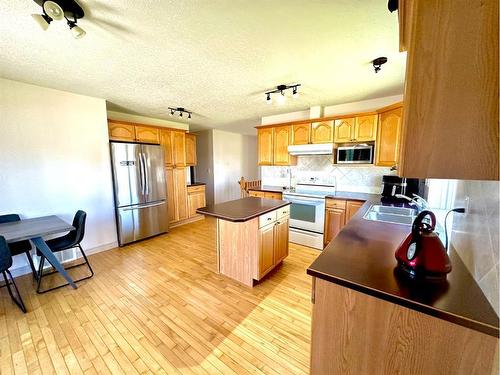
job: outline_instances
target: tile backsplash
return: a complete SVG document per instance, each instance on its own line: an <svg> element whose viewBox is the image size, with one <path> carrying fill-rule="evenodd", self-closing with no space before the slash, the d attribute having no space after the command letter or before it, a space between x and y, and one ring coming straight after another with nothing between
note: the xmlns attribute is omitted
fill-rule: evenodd
<svg viewBox="0 0 500 375"><path fill-rule="evenodd" d="M308 181L312 178L317 178L324 183L335 184L337 191L349 191L380 194L382 189L382 175L395 174L390 168L370 166L338 166L332 164L332 157L327 155L318 155L316 156L299 156L298 161L296 166L288 167L266 166L261 167L261 178L263 185L285 186L289 186L289 170L291 170L293 180L297 182Z"/></svg>
<svg viewBox="0 0 500 375"><path fill-rule="evenodd" d="M454 214L451 236L451 243L456 250L495 310L499 315L499 263L499 253L500 243L499 231L500 197L499 181L457 181L454 207L460 207L467 206L466 198L468 198L469 211L464 214Z"/></svg>

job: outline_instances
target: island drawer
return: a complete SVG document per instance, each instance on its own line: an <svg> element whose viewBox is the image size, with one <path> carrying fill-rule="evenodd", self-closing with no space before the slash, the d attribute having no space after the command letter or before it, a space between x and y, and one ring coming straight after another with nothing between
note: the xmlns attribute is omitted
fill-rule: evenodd
<svg viewBox="0 0 500 375"><path fill-rule="evenodd" d="M281 217L288 216L290 213L290 205L283 207L277 210L277 215L278 219L283 218Z"/></svg>
<svg viewBox="0 0 500 375"><path fill-rule="evenodd" d="M259 228L272 223L276 221L277 219L277 210L276 210L260 216L259 219Z"/></svg>

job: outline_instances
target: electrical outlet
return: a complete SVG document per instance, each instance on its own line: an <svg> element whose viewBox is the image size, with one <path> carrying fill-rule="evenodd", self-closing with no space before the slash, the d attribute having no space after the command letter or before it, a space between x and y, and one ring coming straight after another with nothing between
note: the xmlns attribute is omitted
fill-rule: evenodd
<svg viewBox="0 0 500 375"><path fill-rule="evenodd" d="M464 214L468 214L469 212L470 199L469 196L466 196L464 200L464 206L465 210Z"/></svg>

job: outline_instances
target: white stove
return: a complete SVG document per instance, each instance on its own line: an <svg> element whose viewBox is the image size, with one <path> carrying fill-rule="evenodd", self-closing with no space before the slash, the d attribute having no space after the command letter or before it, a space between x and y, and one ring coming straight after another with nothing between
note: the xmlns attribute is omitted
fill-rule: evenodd
<svg viewBox="0 0 500 375"><path fill-rule="evenodd" d="M301 183L297 184L296 189L291 189L284 191L283 196L284 200L291 202L290 217L290 242L296 243L322 250L324 243L325 197L331 194L335 193L335 186L313 182L311 183Z"/></svg>

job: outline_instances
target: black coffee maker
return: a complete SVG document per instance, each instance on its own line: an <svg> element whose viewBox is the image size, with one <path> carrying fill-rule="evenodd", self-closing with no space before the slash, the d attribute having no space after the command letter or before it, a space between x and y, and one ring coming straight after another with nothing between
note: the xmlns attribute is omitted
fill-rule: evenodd
<svg viewBox="0 0 500 375"><path fill-rule="evenodd" d="M414 179L410 178L404 178L392 175L384 175L382 181L383 185L382 196L382 202L387 203L407 203L406 199L397 198L396 195L400 194L405 195L411 197L415 194L422 196L424 191L425 180Z"/></svg>

